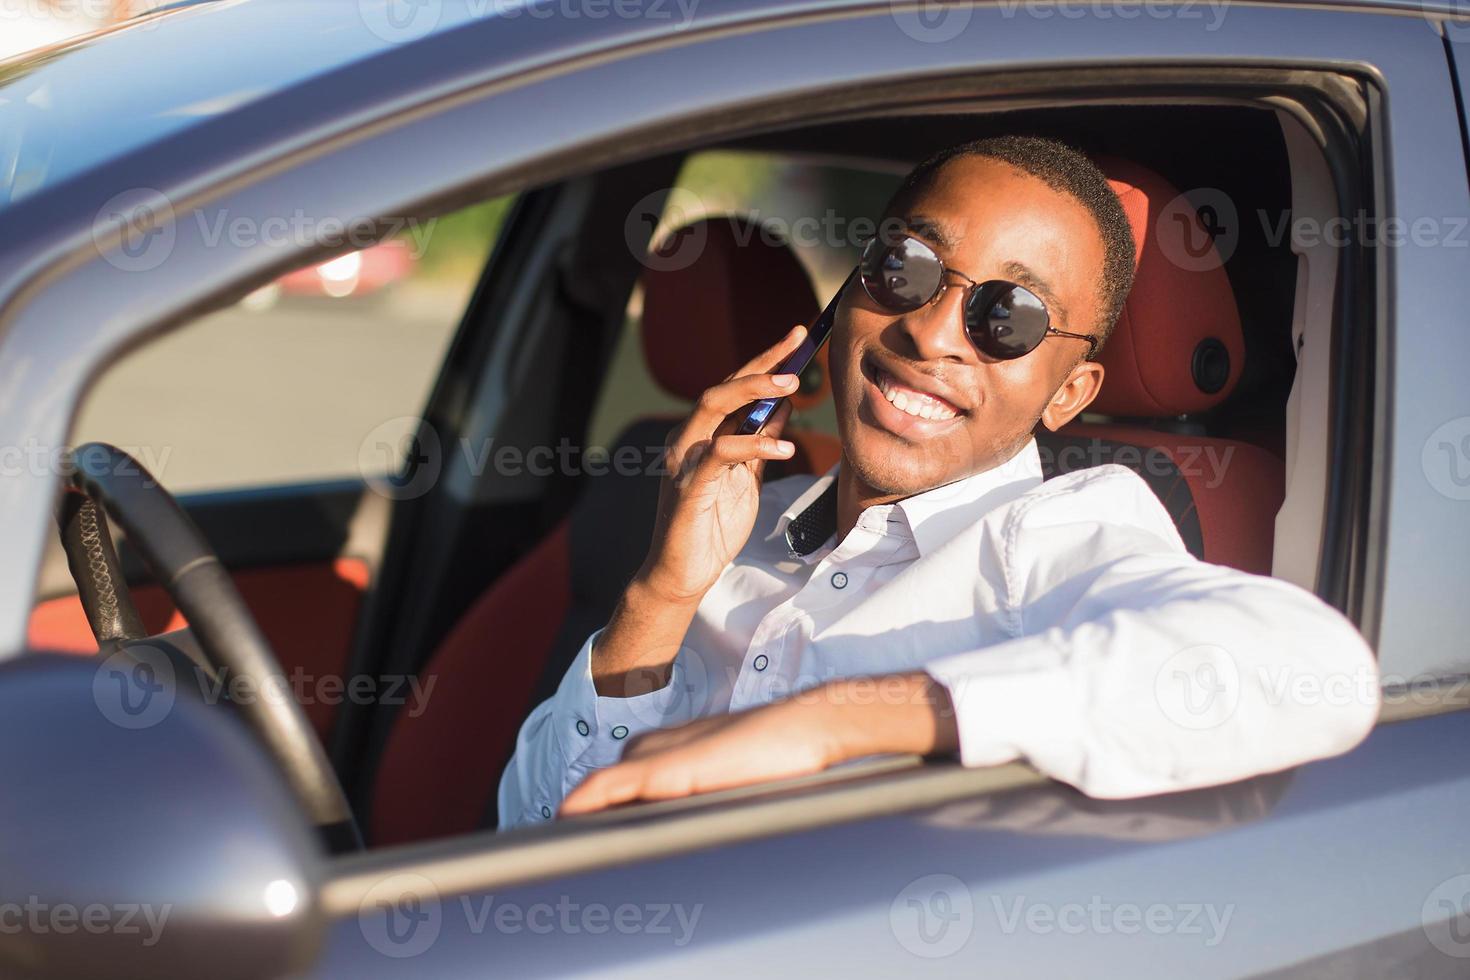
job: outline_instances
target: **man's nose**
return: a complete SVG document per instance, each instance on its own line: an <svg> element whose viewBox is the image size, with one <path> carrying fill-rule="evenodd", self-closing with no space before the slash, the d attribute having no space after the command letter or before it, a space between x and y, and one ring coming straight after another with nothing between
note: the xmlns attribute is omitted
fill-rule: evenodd
<svg viewBox="0 0 1470 980"><path fill-rule="evenodd" d="M938 299L919 309L903 315L898 324L911 341L916 359L924 361L949 359L964 360L974 353L964 325L964 306L967 290L961 285L947 286Z"/></svg>

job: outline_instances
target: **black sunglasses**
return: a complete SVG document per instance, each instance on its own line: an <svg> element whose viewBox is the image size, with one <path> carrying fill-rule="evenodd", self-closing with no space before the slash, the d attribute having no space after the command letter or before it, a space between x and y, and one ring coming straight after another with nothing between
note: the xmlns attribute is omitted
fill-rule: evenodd
<svg viewBox="0 0 1470 980"><path fill-rule="evenodd" d="M1049 313L1043 301L1024 286L1000 279L978 283L954 269L947 269L940 257L924 242L911 236L894 239L880 236L870 240L864 248L859 265L859 277L868 296L881 307L896 314L917 310L936 300L946 287L946 273L961 277L967 284L963 307L965 328L973 344L984 354L997 359L1017 359L1036 349L1048 334L1088 341L1090 359L1097 350L1098 337L1057 330L1050 325Z"/></svg>

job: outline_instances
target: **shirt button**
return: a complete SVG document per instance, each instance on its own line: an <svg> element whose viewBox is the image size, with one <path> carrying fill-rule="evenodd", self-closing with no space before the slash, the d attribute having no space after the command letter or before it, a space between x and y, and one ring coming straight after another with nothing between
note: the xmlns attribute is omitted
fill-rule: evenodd
<svg viewBox="0 0 1470 980"><path fill-rule="evenodd" d="M611 734L614 739L619 740L626 738L629 733L627 726L618 725L612 729Z"/></svg>
<svg viewBox="0 0 1470 980"><path fill-rule="evenodd" d="M590 731L589 726L585 720L578 720L576 724L576 729L579 734L583 736L589 735Z"/></svg>
<svg viewBox="0 0 1470 980"><path fill-rule="evenodd" d="M543 818L550 819L552 813L549 806L543 805L540 811Z"/></svg>
<svg viewBox="0 0 1470 980"><path fill-rule="evenodd" d="M848 577L846 573L840 571L833 574L831 578L831 583L833 587L839 590L845 588L848 583Z"/></svg>
<svg viewBox="0 0 1470 980"><path fill-rule="evenodd" d="M753 662L754 669L757 671L764 671L767 667L769 663L769 658L763 654L757 656Z"/></svg>

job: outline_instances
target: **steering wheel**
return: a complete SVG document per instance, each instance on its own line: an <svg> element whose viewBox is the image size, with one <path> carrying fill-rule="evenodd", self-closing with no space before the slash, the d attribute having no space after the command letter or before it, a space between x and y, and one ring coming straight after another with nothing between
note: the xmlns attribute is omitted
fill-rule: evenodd
<svg viewBox="0 0 1470 980"><path fill-rule="evenodd" d="M88 620L99 645L99 656L107 657L149 637L126 586L106 518L115 521L187 621L207 664L200 665L219 679L248 681L256 692L289 692L277 659L226 570L173 496L130 455L106 443L90 443L72 451L69 477L58 512L62 544ZM361 846L361 840L337 776L296 698L257 696L233 704L286 774L287 781L333 852Z"/></svg>

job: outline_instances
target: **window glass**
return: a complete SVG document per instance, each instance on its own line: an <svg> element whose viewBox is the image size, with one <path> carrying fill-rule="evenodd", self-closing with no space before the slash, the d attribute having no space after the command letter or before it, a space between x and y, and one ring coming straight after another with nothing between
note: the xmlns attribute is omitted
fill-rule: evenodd
<svg viewBox="0 0 1470 980"><path fill-rule="evenodd" d="M501 197L438 219L409 224L403 233L376 246L288 274L236 304L171 333L121 359L101 377L82 406L73 441L107 441L130 451L174 493L379 476L400 470L407 435L424 406L511 201Z"/></svg>
<svg viewBox="0 0 1470 980"><path fill-rule="evenodd" d="M660 241L676 227L708 215L749 215L774 227L792 244L811 278L820 304L826 303L856 263L865 235L870 235L903 171L870 169L860 164L772 154L711 150L691 155L682 168L653 240ZM683 414L690 405L662 391L646 370L640 336L642 292L634 290L607 380L589 426L590 445L610 447L631 421L648 415ZM829 402L795 416L792 424L835 433L835 414Z"/></svg>

